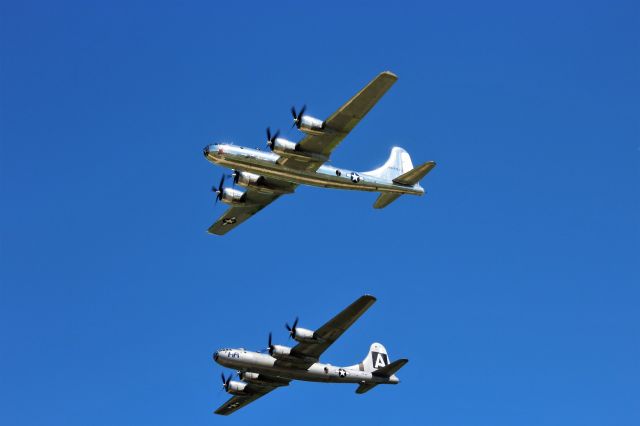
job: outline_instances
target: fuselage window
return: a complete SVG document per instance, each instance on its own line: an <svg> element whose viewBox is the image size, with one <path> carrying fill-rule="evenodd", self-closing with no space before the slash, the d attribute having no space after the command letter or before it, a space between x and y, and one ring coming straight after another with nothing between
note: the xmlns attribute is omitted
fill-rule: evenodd
<svg viewBox="0 0 640 426"><path fill-rule="evenodd" d="M336 170L336 173L335 171L337 177L341 176L341 174L340 170Z"/></svg>

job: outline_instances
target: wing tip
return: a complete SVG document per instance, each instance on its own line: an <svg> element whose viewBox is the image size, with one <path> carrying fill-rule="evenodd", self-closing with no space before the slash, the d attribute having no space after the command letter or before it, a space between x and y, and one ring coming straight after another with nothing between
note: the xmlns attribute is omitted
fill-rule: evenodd
<svg viewBox="0 0 640 426"><path fill-rule="evenodd" d="M384 76L383 75L393 79L396 80L398 79L398 76L396 74L389 70L388 70L381 72L380 76Z"/></svg>
<svg viewBox="0 0 640 426"><path fill-rule="evenodd" d="M370 294L365 294L359 299L363 300L367 300L371 303L373 303L377 301L377 298L374 296Z"/></svg>

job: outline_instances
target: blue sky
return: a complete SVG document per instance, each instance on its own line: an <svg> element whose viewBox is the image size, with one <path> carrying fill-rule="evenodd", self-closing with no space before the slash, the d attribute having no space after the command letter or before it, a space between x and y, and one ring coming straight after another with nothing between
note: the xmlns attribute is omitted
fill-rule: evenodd
<svg viewBox="0 0 640 426"><path fill-rule="evenodd" d="M640 313L640 188L640 7L633 1L451 2L432 4L396 2L285 2L9 2L1 2L0 135L0 336L0 424L55 424L272 424L303 419L308 425L393 423L519 425L631 425L640 422ZM263 147L265 127L289 129L289 106L307 103L310 114L325 118L380 71L390 69L400 76L395 86L332 155L334 164L365 171L382 164L394 144L408 149L415 163L434 159L439 165L424 181L427 197L404 197L380 212L371 207L377 195L302 187L292 196L283 198L224 238L206 235L205 230L223 211L209 191L223 171L202 159L202 146L217 141ZM286 344L285 323L299 314L302 326L314 329L364 292L378 296L376 305L325 354L326 362L349 365L362 359L372 341L384 342L392 359L407 357L411 362L399 372L403 383L358 396L354 386L295 383L225 420L210 413L225 400L211 353L219 347L263 348L269 331Z"/></svg>

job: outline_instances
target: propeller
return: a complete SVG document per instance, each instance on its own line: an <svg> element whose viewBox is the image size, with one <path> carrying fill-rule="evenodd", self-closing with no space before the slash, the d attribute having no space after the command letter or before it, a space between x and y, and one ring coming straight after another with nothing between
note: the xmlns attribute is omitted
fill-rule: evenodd
<svg viewBox="0 0 640 426"><path fill-rule="evenodd" d="M225 377L224 373L221 373L221 377L223 385L223 389L228 393L229 385L233 375L231 373L228 378L225 379Z"/></svg>
<svg viewBox="0 0 640 426"><path fill-rule="evenodd" d="M273 354L274 346L272 343L272 334L270 331L268 338L268 345L267 349L270 355L272 355Z"/></svg>
<svg viewBox="0 0 640 426"><path fill-rule="evenodd" d="M289 338L293 338L295 339L296 332L296 328L298 323L299 318L297 316L292 326L288 326L290 325L288 323L284 323L286 328L289 332Z"/></svg>
<svg viewBox="0 0 640 426"><path fill-rule="evenodd" d="M280 132L280 130L276 130L275 134L271 135L270 127L267 127L266 131L267 135L267 146L271 149L273 150L273 148L275 141L279 136Z"/></svg>
<svg viewBox="0 0 640 426"><path fill-rule="evenodd" d="M294 124L293 122L292 129L295 125L295 127L300 128L301 120L306 110L306 105L302 105L304 106L300 109L299 113L296 113L296 110L294 106L291 107L291 111L293 118Z"/></svg>
<svg viewBox="0 0 640 426"><path fill-rule="evenodd" d="M232 169L232 173L227 176L230 178L232 178L233 185L237 184L240 174L240 172L234 169Z"/></svg>
<svg viewBox="0 0 640 426"><path fill-rule="evenodd" d="M222 198L224 187L224 181L225 177L224 173L221 177L219 184L217 188L214 186L212 187L212 191L217 194L216 199L216 203L220 200L222 200Z"/></svg>

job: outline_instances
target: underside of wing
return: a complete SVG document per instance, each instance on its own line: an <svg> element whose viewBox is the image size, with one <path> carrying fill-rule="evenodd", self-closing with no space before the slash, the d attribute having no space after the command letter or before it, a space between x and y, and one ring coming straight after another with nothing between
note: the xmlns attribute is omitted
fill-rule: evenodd
<svg viewBox="0 0 640 426"><path fill-rule="evenodd" d="M294 156L282 156L278 163L292 169L316 171L328 159L333 150L372 108L397 80L397 76L387 70L375 78L327 119L323 124L324 130L318 133L307 134L297 145L300 152L314 154L305 159L303 155Z"/></svg>
<svg viewBox="0 0 640 426"><path fill-rule="evenodd" d="M287 184L287 192L260 192L249 188L245 193L245 198L243 203L238 205L233 205L207 229L210 234L223 235L227 233L248 219L285 193L293 192L295 186L289 183L282 182L283 186Z"/></svg>
<svg viewBox="0 0 640 426"><path fill-rule="evenodd" d="M354 302L333 318L321 327L315 331L314 336L319 340L316 342L302 342L298 344L292 349L292 353L296 355L311 357L317 359L325 351L372 305L376 301L375 297L368 295L364 295Z"/></svg>
<svg viewBox="0 0 640 426"><path fill-rule="evenodd" d="M254 385L248 385L245 389L249 392L245 395L235 395L214 411L215 414L224 415L229 415L265 395L275 389L275 387L258 387Z"/></svg>
<svg viewBox="0 0 640 426"><path fill-rule="evenodd" d="M397 75L387 71L380 74L341 107L325 121L326 132L318 135L307 135L300 143L300 149L306 151L329 156L333 150L372 108L397 80Z"/></svg>

